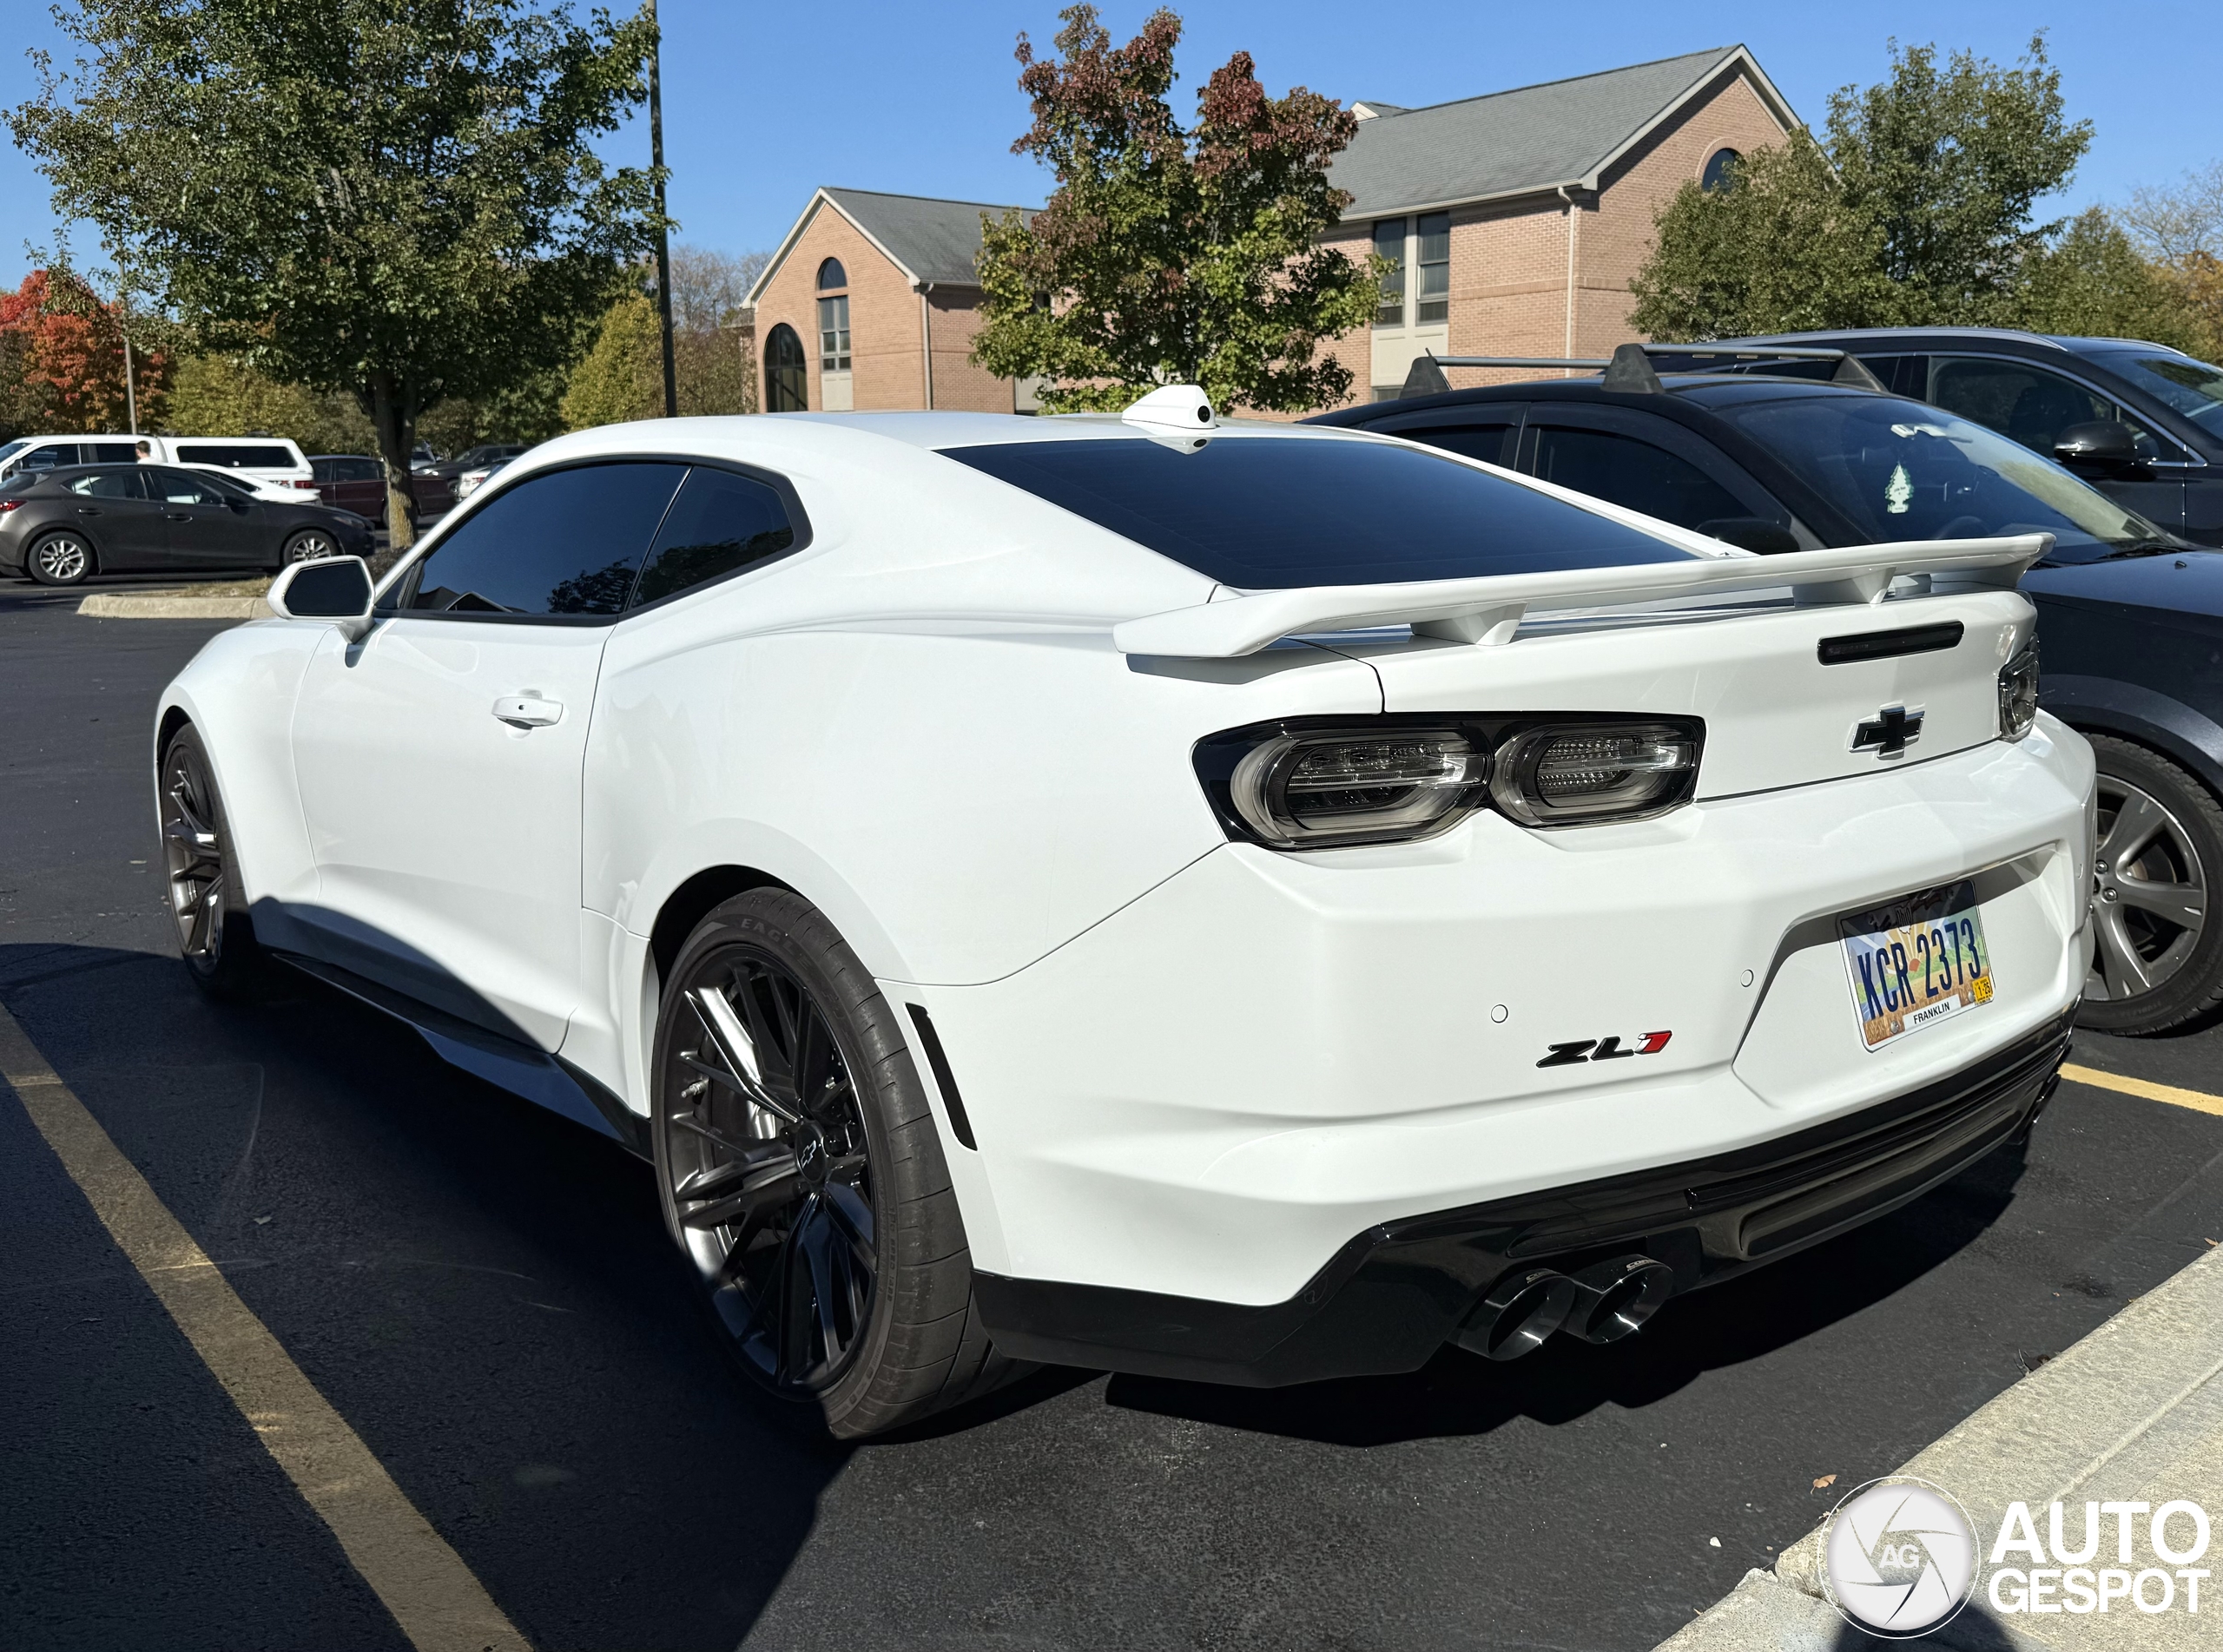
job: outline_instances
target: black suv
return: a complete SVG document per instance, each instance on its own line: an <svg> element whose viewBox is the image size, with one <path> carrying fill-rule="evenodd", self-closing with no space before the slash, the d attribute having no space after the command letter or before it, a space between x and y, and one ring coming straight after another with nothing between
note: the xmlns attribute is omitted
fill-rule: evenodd
<svg viewBox="0 0 2223 1652"><path fill-rule="evenodd" d="M2223 545L2223 370L2165 346L2130 339L2048 336L1999 329L1932 327L1787 334L1711 346L1726 350L1771 345L1841 349L1855 355L1887 390L1951 411L2061 462L2143 517L2201 544ZM1667 369L1674 360L1655 352L1655 362Z"/></svg>
<svg viewBox="0 0 2223 1652"><path fill-rule="evenodd" d="M1876 378L1837 350L1808 347L1804 359L1733 356L1748 346L1718 346L1711 371L1657 372L1699 351L1624 345L1604 374L1415 396L1340 411L1314 421L1400 436L1515 471L1761 552L2030 532L2054 534L2055 550L2022 581L2040 611L2044 662L2041 703L2091 739L2099 761L2098 952L2081 1017L2086 1024L2116 1031L2152 1032L2210 1019L2223 1004L2223 920L2206 925L2207 896L2223 879L2223 553L2188 544L1998 431L1875 387ZM1438 362L1422 357L1411 385L1444 383ZM1447 359L1441 365L1602 365Z"/></svg>

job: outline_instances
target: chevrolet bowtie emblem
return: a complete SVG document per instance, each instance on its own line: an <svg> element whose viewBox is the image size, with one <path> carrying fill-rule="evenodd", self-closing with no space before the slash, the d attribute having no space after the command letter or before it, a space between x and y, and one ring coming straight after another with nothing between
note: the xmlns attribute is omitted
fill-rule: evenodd
<svg viewBox="0 0 2223 1652"><path fill-rule="evenodd" d="M1875 718L1857 723L1850 747L1855 752L1873 749L1883 759L1903 755L1908 746L1919 740L1924 717L1924 708L1894 706L1883 708Z"/></svg>

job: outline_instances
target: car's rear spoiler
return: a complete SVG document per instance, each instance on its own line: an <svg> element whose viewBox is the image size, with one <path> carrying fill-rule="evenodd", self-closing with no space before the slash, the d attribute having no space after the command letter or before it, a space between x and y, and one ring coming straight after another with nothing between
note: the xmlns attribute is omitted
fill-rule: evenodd
<svg viewBox="0 0 2223 1652"><path fill-rule="evenodd" d="M2036 534L2009 537L1910 543L1754 556L1736 554L1713 558L1407 583L1307 587L1230 596L1120 622L1112 629L1113 644L1126 655L1221 659L1248 655L1292 635L1408 624L1423 635L1482 644L1509 643L1530 609L1590 609L1758 589L1791 589L1800 603L1880 602L1896 578L1924 574L1953 588L2014 589L2024 570L2052 549L2052 535Z"/></svg>

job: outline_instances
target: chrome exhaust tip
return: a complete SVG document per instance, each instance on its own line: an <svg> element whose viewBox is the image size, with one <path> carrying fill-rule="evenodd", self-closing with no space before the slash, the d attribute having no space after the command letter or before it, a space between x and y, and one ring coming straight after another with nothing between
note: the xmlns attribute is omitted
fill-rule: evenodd
<svg viewBox="0 0 2223 1652"><path fill-rule="evenodd" d="M1455 1334L1460 1346L1492 1360L1509 1360L1531 1353L1561 1326L1575 1300L1575 1286L1568 1278L1551 1269L1540 1267L1510 1272L1494 1285Z"/></svg>
<svg viewBox="0 0 2223 1652"><path fill-rule="evenodd" d="M1655 1258L1633 1254L1580 1270L1569 1280L1572 1299L1563 1328L1580 1339L1597 1345L1616 1341L1636 1333L1674 1291L1673 1270Z"/></svg>

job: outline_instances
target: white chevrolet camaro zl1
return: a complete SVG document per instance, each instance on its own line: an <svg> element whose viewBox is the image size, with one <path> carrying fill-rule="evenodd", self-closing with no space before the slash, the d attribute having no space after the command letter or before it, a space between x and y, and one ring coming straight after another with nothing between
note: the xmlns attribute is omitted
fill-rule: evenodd
<svg viewBox="0 0 2223 1652"><path fill-rule="evenodd" d="M739 1366L845 1436L895 1427L1046 1360L1252 1385L1416 1369L1448 1340L1502 1359L1560 1333L1602 1342L1634 1332L1665 1300L1822 1241L1903 1203L2028 1129L2054 1085L2087 964L2093 760L2081 739L2037 710L2033 607L2015 588L2042 536L1751 556L1677 528L1460 457L1357 431L1220 422L1197 391L1169 386L1118 417L861 414L653 421L564 437L511 463L376 584L353 558L287 569L261 620L214 638L162 697L154 750L168 880L188 967L221 995L282 960L406 1021L452 1062L615 1136L654 1162L664 1215Z"/></svg>

